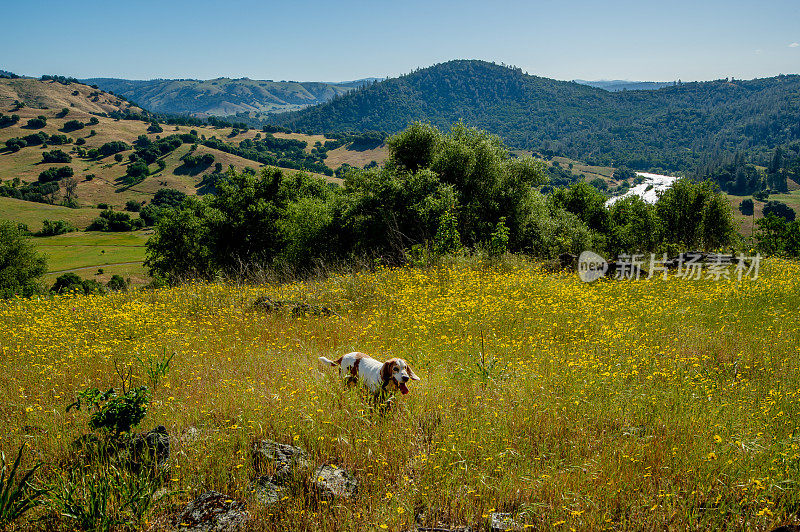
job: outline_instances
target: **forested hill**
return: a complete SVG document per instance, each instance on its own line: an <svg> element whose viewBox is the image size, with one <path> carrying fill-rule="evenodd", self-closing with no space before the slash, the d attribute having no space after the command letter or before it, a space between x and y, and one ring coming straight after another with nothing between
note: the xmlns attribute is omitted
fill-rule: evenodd
<svg viewBox="0 0 800 532"><path fill-rule="evenodd" d="M224 116L245 113L251 116L256 116L261 113L295 110L327 101L334 97L371 81L369 80L337 83L282 81L221 78L210 80L173 79L133 80L110 78L92 78L81 81L87 84L97 86L103 90L113 92L133 101L152 112L174 114L188 114L196 116Z"/></svg>
<svg viewBox="0 0 800 532"><path fill-rule="evenodd" d="M590 86L528 75L518 69L475 60L455 60L382 81L334 98L330 102L298 111L270 116L272 122L303 131L326 132L381 130L395 133L414 120L428 121L444 129L461 118L466 124L484 128L503 137L512 147L538 150L546 154L557 154L603 164L626 165L638 169L661 168L667 170L690 169L725 154L746 151L764 157L775 146L800 138L800 76L794 75L743 81L724 80L676 84L656 90L611 92Z"/></svg>

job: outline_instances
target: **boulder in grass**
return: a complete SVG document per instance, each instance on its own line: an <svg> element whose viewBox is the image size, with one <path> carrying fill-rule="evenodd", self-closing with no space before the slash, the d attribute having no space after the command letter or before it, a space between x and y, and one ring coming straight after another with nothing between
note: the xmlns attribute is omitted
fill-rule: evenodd
<svg viewBox="0 0 800 532"><path fill-rule="evenodd" d="M250 517L245 508L245 503L231 499L227 495L214 491L207 491L188 504L175 519L175 526L182 531L205 532L238 532L246 530Z"/></svg>
<svg viewBox="0 0 800 532"><path fill-rule="evenodd" d="M489 532L518 531L522 530L522 526L514 520L511 513L493 512L489 514Z"/></svg>
<svg viewBox="0 0 800 532"><path fill-rule="evenodd" d="M148 432L143 434L137 434L133 439L131 447L132 463L139 465L145 463L151 463L156 465L159 470L163 470L168 468L168 462L170 455L170 444L169 435L166 429L162 424Z"/></svg>
<svg viewBox="0 0 800 532"><path fill-rule="evenodd" d="M261 472L269 468L274 468L274 483L281 485L294 476L296 472L310 468L310 463L304 450L300 448L270 440L265 440L255 443L252 452L253 464L256 471Z"/></svg>
<svg viewBox="0 0 800 532"><path fill-rule="evenodd" d="M323 465L315 469L312 479L312 482L316 487L321 497L326 498L350 498L358 490L358 483L354 475L345 469L330 465Z"/></svg>
<svg viewBox="0 0 800 532"><path fill-rule="evenodd" d="M276 484L273 476L262 476L251 481L250 488L258 502L267 506L277 503L282 498L284 490L286 490L286 487Z"/></svg>

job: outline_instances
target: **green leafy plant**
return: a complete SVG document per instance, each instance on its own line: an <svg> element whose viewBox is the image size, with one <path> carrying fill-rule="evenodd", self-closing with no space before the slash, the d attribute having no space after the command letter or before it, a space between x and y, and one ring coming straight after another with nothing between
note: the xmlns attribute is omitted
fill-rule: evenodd
<svg viewBox="0 0 800 532"><path fill-rule="evenodd" d="M175 354L174 352L168 356L166 349L164 349L161 358L149 356L146 360L136 355L135 357L147 375L149 381L152 389L156 390L161 380L169 372L169 365Z"/></svg>
<svg viewBox="0 0 800 532"><path fill-rule="evenodd" d="M492 371L496 363L495 359L486 360L483 333L481 330L481 341L480 360L475 363L477 369L476 374L481 383L482 388L485 388L491 378Z"/></svg>
<svg viewBox="0 0 800 532"><path fill-rule="evenodd" d="M501 217L491 235L489 243L489 254L493 257L499 257L508 251L510 231L506 224L506 217Z"/></svg>
<svg viewBox="0 0 800 532"><path fill-rule="evenodd" d="M19 449L17 456L9 471L4 452L0 454L0 460L2 464L2 470L0 474L0 529L16 520L31 508L37 504L37 499L49 490L34 487L29 482L33 474L44 464L38 463L17 480L17 476L25 445L23 444Z"/></svg>
<svg viewBox="0 0 800 532"><path fill-rule="evenodd" d="M436 253L441 255L458 252L461 248L461 241L457 226L458 221L452 210L448 210L440 217L438 230L436 235L434 248Z"/></svg>
<svg viewBox="0 0 800 532"><path fill-rule="evenodd" d="M100 430L112 432L117 435L130 432L131 428L137 426L145 416L151 397L150 391L147 386L140 386L127 391L120 394L113 388L103 392L96 388L89 388L77 394L76 401L67 407L67 412L73 408L79 410L85 406L92 412L89 418L89 427L93 430Z"/></svg>

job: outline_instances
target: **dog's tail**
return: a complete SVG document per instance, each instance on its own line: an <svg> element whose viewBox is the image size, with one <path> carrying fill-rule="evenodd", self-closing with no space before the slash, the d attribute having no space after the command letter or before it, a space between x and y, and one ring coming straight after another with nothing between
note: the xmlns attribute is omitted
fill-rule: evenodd
<svg viewBox="0 0 800 532"><path fill-rule="evenodd" d="M322 356L318 358L322 363L327 364L331 366L339 366L341 363L342 357L341 357L335 361L333 361L323 356Z"/></svg>

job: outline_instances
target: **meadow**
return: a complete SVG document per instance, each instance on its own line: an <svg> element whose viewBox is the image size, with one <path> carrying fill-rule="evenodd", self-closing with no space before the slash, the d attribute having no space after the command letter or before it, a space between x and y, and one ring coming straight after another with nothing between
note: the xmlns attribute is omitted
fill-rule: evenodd
<svg viewBox="0 0 800 532"><path fill-rule="evenodd" d="M94 279L105 284L114 273L130 279L134 285L143 285L151 280L143 264L145 253L145 244L151 233L148 229L130 232L72 232L55 236L34 238L33 242L37 249L47 257L48 272L43 279L46 285L51 285L59 275L68 272L76 273L79 277Z"/></svg>
<svg viewBox="0 0 800 532"><path fill-rule="evenodd" d="M763 263L759 280L725 281L679 279L581 283L574 273L550 273L537 264L511 258L495 265L462 258L428 268L384 268L287 284L195 284L98 296L61 296L0 302L0 353L3 432L0 445L7 457L27 442L26 466L45 461L35 478L41 484L66 475L71 442L87 432L86 412L64 409L83 388L118 386L117 368L132 367L135 381L145 380L134 357L149 359L175 352L170 371L157 389L141 430L164 424L172 437L168 496L160 500L140 527L157 529L187 501L210 488L247 502L256 530L407 530L417 526L484 526L492 511L512 512L520 524L538 530L767 530L797 518L800 496L796 485L800 460L800 372L796 363L800 341L800 263L772 259ZM352 470L361 486L350 500L321 501L290 495L269 508L259 504L248 486L255 473L249 452L254 442L267 438L304 447L315 464L335 464ZM332 369L318 364L320 354L333 358L356 349L380 358L404 357L422 379L384 416L372 411L360 392L345 388ZM331 306L341 317L301 316L257 309L252 302L264 295ZM18 525L19 529L74 528L69 518L38 522L49 510L35 508Z"/></svg>

